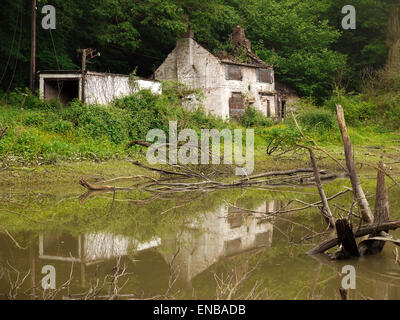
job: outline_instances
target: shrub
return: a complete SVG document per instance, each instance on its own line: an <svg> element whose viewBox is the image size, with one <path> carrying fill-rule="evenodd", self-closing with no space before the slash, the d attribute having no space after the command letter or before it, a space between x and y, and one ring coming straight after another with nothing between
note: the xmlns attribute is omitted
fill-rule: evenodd
<svg viewBox="0 0 400 320"><path fill-rule="evenodd" d="M346 121L349 125L353 125L355 126L360 125L360 123L366 120L375 120L377 115L377 107L372 100L363 100L362 95L346 95L341 94L334 96L324 103L324 107L336 113L336 104L340 104L343 108Z"/></svg>
<svg viewBox="0 0 400 320"><path fill-rule="evenodd" d="M300 123L306 127L307 129L316 128L327 129L331 129L334 127L335 123L335 117L333 113L331 111L324 109L316 108L318 109L313 109L306 111L299 115L298 119Z"/></svg>
<svg viewBox="0 0 400 320"><path fill-rule="evenodd" d="M245 127L253 127L258 126L269 127L273 125L273 121L270 119L266 117L258 110L257 110L253 107L247 107L244 113L239 117L239 123Z"/></svg>
<svg viewBox="0 0 400 320"><path fill-rule="evenodd" d="M49 123L44 126L44 129L47 131L53 132L61 134L65 134L72 131L74 127L74 125L72 122L60 119Z"/></svg>
<svg viewBox="0 0 400 320"><path fill-rule="evenodd" d="M97 105L86 105L77 100L71 103L70 107L64 110L63 115L64 120L71 122L79 132L80 136L88 136L94 139L106 136L113 142L117 144L129 139L129 136L131 120L130 114L124 110L116 108L109 108ZM67 126L65 121L63 124Z"/></svg>
<svg viewBox="0 0 400 320"><path fill-rule="evenodd" d="M59 100L55 99L45 100L41 100L38 95L34 94L33 95L29 89L22 90L20 89L17 89L7 94L9 95L3 97L3 100L6 100L8 104L12 105L19 109L24 99L25 99L24 109L33 109L50 110L61 109L65 107L63 105ZM24 97L26 94L26 99Z"/></svg>
<svg viewBox="0 0 400 320"><path fill-rule="evenodd" d="M285 151L290 149L294 147L296 143L298 143L301 138L301 135L298 130L293 126L283 125L279 125L271 128L266 132L265 137L267 145L266 152L269 156L277 150L281 150Z"/></svg>

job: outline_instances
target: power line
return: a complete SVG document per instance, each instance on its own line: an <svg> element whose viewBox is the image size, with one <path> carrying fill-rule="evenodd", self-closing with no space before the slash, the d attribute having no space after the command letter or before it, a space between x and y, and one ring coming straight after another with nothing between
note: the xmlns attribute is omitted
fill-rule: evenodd
<svg viewBox="0 0 400 320"><path fill-rule="evenodd" d="M58 60L57 54L54 41L53 38L51 29L50 27L49 31L53 47L54 55L55 55L56 63L59 71L60 69L61 71L60 66Z"/></svg>
<svg viewBox="0 0 400 320"><path fill-rule="evenodd" d="M22 20L23 22L22 15L22 5L20 11L21 15L20 24L20 28L19 32L20 32L19 36L18 45L17 53L16 55L14 68L11 80L10 81L9 85L6 92L8 92L11 87L12 83L14 79L17 66L18 62L18 56L20 49L21 40L22 36Z"/></svg>
<svg viewBox="0 0 400 320"><path fill-rule="evenodd" d="M9 52L8 60L7 61L4 71L0 80L0 84L3 80L5 75L8 68L8 66L10 62L13 48L14 48L14 44L17 30L20 17L20 9L18 12L16 21L13 36L11 46ZM21 18L22 20L22 17Z"/></svg>

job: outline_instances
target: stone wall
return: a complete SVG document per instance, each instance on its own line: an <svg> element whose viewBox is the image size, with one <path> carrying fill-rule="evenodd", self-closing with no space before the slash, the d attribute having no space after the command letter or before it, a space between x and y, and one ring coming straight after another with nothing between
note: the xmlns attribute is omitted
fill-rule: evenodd
<svg viewBox="0 0 400 320"><path fill-rule="evenodd" d="M168 56L162 65L155 71L155 80L175 80L189 85L194 88L199 88L203 90L205 94L204 107L210 113L221 117L225 119L229 118L229 100L233 92L240 92L246 98L251 101L253 106L267 116L267 100L270 101L271 117L276 116L274 93L275 88L274 84L257 82L257 68L252 66L240 65L242 72L242 80L227 80L225 75L227 63L221 61L191 38L186 38L177 41L177 46Z"/></svg>
<svg viewBox="0 0 400 320"><path fill-rule="evenodd" d="M86 75L85 88L85 102L89 104L109 104L113 99L125 96L133 92L129 84L129 76L120 75L97 73L89 73ZM141 80L136 80L139 90L144 89L150 89L154 93L161 93L161 84L157 82L139 79Z"/></svg>

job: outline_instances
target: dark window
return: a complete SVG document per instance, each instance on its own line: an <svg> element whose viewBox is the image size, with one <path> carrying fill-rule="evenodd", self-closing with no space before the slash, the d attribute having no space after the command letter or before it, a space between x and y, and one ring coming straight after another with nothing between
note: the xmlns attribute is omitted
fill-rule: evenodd
<svg viewBox="0 0 400 320"><path fill-rule="evenodd" d="M242 243L241 238L237 238L237 239L225 241L225 256L227 256L235 254L241 251L241 247Z"/></svg>
<svg viewBox="0 0 400 320"><path fill-rule="evenodd" d="M243 95L240 93L233 92L231 98L229 98L229 107L230 115L231 117L239 115L245 112L245 108Z"/></svg>
<svg viewBox="0 0 400 320"><path fill-rule="evenodd" d="M71 256L77 258L79 257L79 240L71 235L67 233L62 233L61 235L49 234L44 234L43 239L43 254L46 255L64 257L69 257Z"/></svg>
<svg viewBox="0 0 400 320"><path fill-rule="evenodd" d="M269 231L265 232L256 234L255 241L255 246L258 247L270 246L272 238L270 237L272 236L271 231Z"/></svg>
<svg viewBox="0 0 400 320"><path fill-rule="evenodd" d="M257 81L260 82L264 83L268 83L272 84L273 82L273 76L272 69L270 68L268 69L257 69Z"/></svg>
<svg viewBox="0 0 400 320"><path fill-rule="evenodd" d="M242 80L242 76L241 67L234 65L226 65L226 79L229 80Z"/></svg>
<svg viewBox="0 0 400 320"><path fill-rule="evenodd" d="M244 210L233 207L229 207L228 210L228 215L227 220L229 224L231 229L237 228L242 226L244 220L243 217L243 211Z"/></svg>

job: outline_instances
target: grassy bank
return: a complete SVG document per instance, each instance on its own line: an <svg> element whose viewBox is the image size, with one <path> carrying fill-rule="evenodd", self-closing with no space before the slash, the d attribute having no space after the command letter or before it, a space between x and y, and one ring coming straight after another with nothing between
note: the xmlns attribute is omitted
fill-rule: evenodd
<svg viewBox="0 0 400 320"><path fill-rule="evenodd" d="M201 102L201 93L176 83L165 83L163 95L155 95L145 90L115 101L108 106L86 105L74 100L67 108L54 101L41 101L34 95L29 95L25 99L21 92L14 92L0 99L0 124L8 129L6 134L0 142L0 160L10 166L30 166L70 162L99 163L109 160L122 160L128 158L144 159L145 149L138 146L130 147L129 142L133 139L146 140L146 134L150 129L157 128L168 132L169 121L177 121L179 130L187 128L193 129L200 133L200 129L207 128L223 129L254 128L255 134L255 145L256 171L279 167L292 167L294 158L296 167L309 158L290 151L302 137L289 115L282 124L275 124L252 108L247 108L246 113L237 121L225 122L216 117L207 115L201 107L191 112L182 106L188 102L185 97L193 94ZM395 111L398 107L395 94L386 111L385 116L381 116L383 106L377 104L371 99L365 99L359 95L348 95L338 92L322 106L316 106L311 100L303 99L295 106L297 119L305 134L321 145L340 157L342 148L340 133L337 127L334 110L336 102L343 105L351 139L355 146L356 156L365 161L370 158L374 161L385 155L394 158L400 144L400 136L398 116Z"/></svg>

